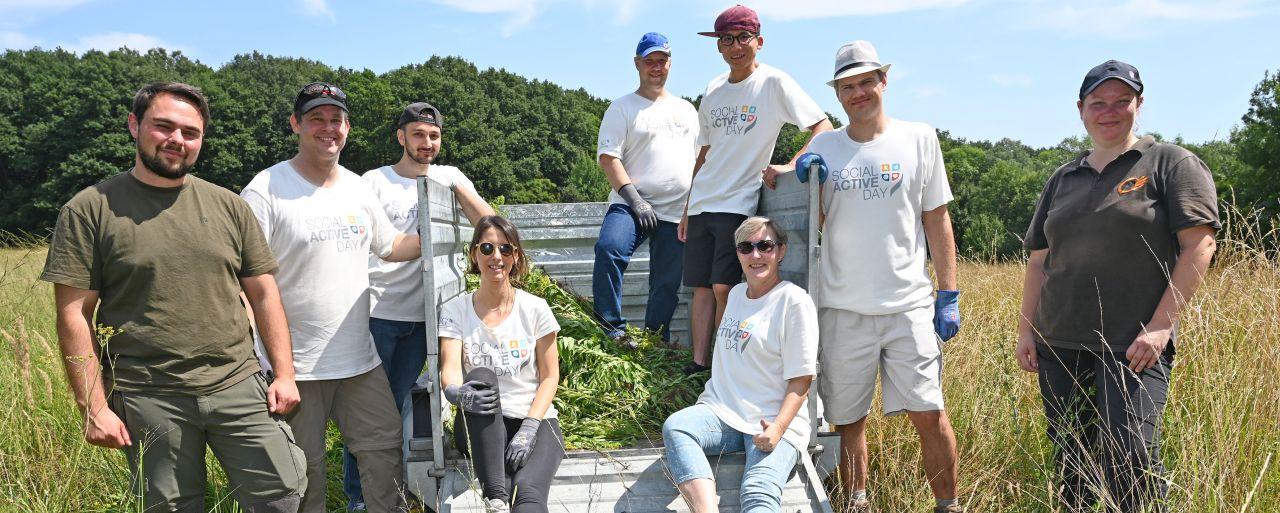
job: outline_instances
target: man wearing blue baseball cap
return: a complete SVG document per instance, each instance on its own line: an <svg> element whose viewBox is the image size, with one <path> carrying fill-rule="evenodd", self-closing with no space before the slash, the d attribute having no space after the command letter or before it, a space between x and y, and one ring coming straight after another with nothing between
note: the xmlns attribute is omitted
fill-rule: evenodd
<svg viewBox="0 0 1280 513"><path fill-rule="evenodd" d="M671 50L668 38L652 31L640 38L633 61L639 76L639 86L635 91L613 101L603 117L598 138L598 161L612 187L610 202L595 249L593 288L595 310L614 340L632 347L634 343L626 334L626 319L622 316L621 293L623 276L636 249L648 238L650 257L649 292L644 327L661 333L664 341L669 341L671 320L678 302L678 291L682 274L684 245L677 237L677 230L690 184L697 150L698 113L689 102L668 92L665 87L671 65Z"/></svg>

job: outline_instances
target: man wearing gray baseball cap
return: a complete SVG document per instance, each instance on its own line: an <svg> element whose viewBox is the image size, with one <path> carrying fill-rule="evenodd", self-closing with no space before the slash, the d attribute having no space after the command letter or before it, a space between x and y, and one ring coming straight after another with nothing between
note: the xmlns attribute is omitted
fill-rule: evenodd
<svg viewBox="0 0 1280 513"><path fill-rule="evenodd" d="M841 434L839 470L854 513L870 509L866 494L868 463L865 424L872 405L877 375L881 378L884 415L907 414L921 438L923 462L936 503L935 513L964 512L956 497L957 457L955 436L944 408L941 386L942 344L959 331L958 292L956 288L956 252L947 204L952 199L936 129L926 124L892 119L884 112L883 101L890 65L882 64L872 44L857 40L838 49L831 85L850 122L845 129L817 134L797 165L806 169L815 159L830 169L820 188L824 225L816 303L819 310L820 348L819 390L827 419ZM926 257L931 256L937 278L936 291L926 266Z"/></svg>

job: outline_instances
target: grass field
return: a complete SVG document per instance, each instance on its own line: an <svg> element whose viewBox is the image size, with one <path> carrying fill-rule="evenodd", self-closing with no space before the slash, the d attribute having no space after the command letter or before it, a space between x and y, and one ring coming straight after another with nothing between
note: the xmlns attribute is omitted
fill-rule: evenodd
<svg viewBox="0 0 1280 513"><path fill-rule="evenodd" d="M1212 513L1280 511L1280 396L1280 269L1275 256L1223 243L1217 264L1184 319L1164 426L1164 456L1175 510ZM44 259L42 247L0 250L0 486L0 512L136 512L129 490L122 454L86 445L58 358L50 285L35 280ZM1052 512L1049 450L1035 377L1019 371L1010 355L1014 340L1022 271L1021 264L964 263L961 267L963 333L946 346L945 398L960 442L962 499L973 512ZM920 469L917 439L905 419L873 416L869 424L872 469L870 491L880 512L925 511L933 504ZM213 511L237 511L215 462L210 458L209 500ZM337 468L331 467L331 490L336 491ZM330 504L338 507L343 499L331 495Z"/></svg>

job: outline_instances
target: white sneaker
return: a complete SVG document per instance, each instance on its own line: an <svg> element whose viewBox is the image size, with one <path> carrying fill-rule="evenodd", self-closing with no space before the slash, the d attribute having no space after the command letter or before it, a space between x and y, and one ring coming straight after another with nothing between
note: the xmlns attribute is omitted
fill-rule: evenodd
<svg viewBox="0 0 1280 513"><path fill-rule="evenodd" d="M510 511L509 505L504 501L500 499L487 499L485 502L485 507L486 513L504 513Z"/></svg>

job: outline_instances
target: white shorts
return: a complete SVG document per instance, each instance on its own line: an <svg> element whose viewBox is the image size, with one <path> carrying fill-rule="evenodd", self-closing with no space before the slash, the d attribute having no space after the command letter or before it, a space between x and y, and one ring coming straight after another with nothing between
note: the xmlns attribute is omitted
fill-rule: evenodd
<svg viewBox="0 0 1280 513"><path fill-rule="evenodd" d="M819 314L820 331L818 391L825 408L825 418L830 424L845 425L859 421L869 414L872 404L877 375L881 378L884 414L894 415L906 412L940 411L944 409L941 381L942 359L941 342L935 333L932 321L934 308L930 305L904 312L884 315L864 315L840 309L820 309Z"/></svg>

